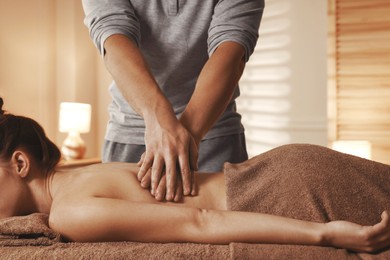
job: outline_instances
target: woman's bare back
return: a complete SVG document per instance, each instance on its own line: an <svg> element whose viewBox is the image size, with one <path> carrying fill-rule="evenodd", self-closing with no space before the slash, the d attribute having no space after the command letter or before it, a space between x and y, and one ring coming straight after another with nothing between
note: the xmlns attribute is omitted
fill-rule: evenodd
<svg viewBox="0 0 390 260"><path fill-rule="evenodd" d="M180 203L158 201L150 194L148 190L141 187L136 175L138 171L138 167L134 164L126 163L106 163L104 164L96 164L84 167L72 168L59 168L53 177L52 192L53 200L52 211L57 206L69 203L74 200L78 200L87 197L96 197L118 199L134 202L158 204L173 204L180 206L192 207L210 209L217 209L226 210L226 199L224 177L222 173L212 174L196 174L196 178L198 194L195 196L186 196Z"/></svg>

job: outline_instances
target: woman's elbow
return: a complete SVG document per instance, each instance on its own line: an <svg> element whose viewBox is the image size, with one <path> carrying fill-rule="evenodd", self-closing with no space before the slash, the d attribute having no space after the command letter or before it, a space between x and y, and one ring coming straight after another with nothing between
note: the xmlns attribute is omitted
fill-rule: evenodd
<svg viewBox="0 0 390 260"><path fill-rule="evenodd" d="M198 208L194 210L188 234L190 236L187 238L188 242L205 243L210 243L214 244L219 242L215 240L216 231L215 224L218 219L218 212L211 210Z"/></svg>

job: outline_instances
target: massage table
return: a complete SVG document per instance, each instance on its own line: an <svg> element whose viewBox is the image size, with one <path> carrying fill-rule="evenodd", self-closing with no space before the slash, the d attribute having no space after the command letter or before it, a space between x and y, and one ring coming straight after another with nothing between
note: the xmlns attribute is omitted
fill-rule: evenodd
<svg viewBox="0 0 390 260"><path fill-rule="evenodd" d="M269 151L240 164L225 163L224 169L227 188L227 203L228 209L266 213L306 220L321 222L336 220L348 220L364 225L371 225L380 221L381 211L390 209L390 166L376 162L337 152L321 146L302 144L295 144L280 147ZM127 242L82 243L64 242L59 234L48 227L48 215L37 213L26 216L14 217L0 220L0 259L390 259L390 249L372 254L351 252L347 250L328 247L293 245L234 243L227 245L220 245L185 243L149 243Z"/></svg>

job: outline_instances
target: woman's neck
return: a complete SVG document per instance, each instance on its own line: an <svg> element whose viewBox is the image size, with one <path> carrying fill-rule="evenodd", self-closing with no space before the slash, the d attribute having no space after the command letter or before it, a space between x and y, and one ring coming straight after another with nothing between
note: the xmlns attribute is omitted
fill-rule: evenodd
<svg viewBox="0 0 390 260"><path fill-rule="evenodd" d="M51 190L53 175L54 177L54 173L45 174L42 172L38 172L37 176L43 176L41 177L36 177L30 180L28 183L31 198L30 198L32 209L28 209L31 211L49 214L52 202Z"/></svg>

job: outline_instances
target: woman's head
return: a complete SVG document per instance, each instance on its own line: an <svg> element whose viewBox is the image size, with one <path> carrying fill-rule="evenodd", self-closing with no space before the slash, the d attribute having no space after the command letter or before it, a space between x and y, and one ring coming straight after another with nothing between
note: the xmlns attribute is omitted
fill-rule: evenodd
<svg viewBox="0 0 390 260"><path fill-rule="evenodd" d="M47 138L43 129L37 122L29 118L10 114L3 110L4 101L0 96L0 162L4 163L10 160L12 155L17 149L21 149L27 152L36 163L39 168L47 173L53 170L56 165L60 160L61 154L57 146Z"/></svg>

